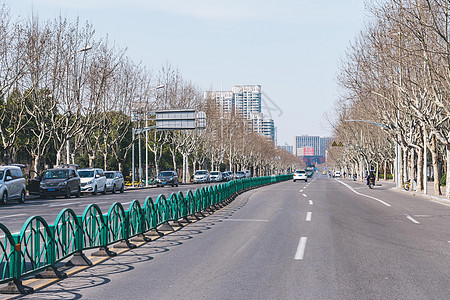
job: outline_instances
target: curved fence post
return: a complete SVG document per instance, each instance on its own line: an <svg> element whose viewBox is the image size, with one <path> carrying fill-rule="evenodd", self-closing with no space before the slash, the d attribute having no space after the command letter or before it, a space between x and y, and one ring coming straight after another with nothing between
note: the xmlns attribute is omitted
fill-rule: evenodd
<svg viewBox="0 0 450 300"><path fill-rule="evenodd" d="M170 217L171 219L170 212L170 206L166 198L163 194L162 194L157 197L156 203L155 203L157 208L158 214L158 225L157 229L163 231L174 231L173 227L169 225Z"/></svg>
<svg viewBox="0 0 450 300"><path fill-rule="evenodd" d="M120 242L120 243L114 245L114 248L136 248L137 246L129 242L129 222L128 215L120 202L114 202L111 206L106 216L107 219L106 222L108 230L107 241L108 245L115 243Z"/></svg>
<svg viewBox="0 0 450 300"><path fill-rule="evenodd" d="M91 254L94 256L108 256L112 257L117 255L117 253L113 252L108 249L108 228L106 222L106 216L103 215L100 208L95 204L88 205L83 213L82 219L83 237L84 245L85 249L99 248L99 250Z"/></svg>

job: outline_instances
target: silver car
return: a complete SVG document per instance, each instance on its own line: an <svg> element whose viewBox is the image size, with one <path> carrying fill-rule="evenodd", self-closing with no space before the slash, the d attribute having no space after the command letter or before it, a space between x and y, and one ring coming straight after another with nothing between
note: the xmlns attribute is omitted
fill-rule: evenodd
<svg viewBox="0 0 450 300"><path fill-rule="evenodd" d="M8 203L9 200L17 200L21 203L25 202L26 192L26 181L23 175L21 168L16 166L0 166L0 192L1 198L0 203L4 205Z"/></svg>
<svg viewBox="0 0 450 300"><path fill-rule="evenodd" d="M116 193L116 191L120 191L120 193L124 193L124 179L122 173L118 171L106 171L104 173L106 177L106 190L112 192L112 193Z"/></svg>

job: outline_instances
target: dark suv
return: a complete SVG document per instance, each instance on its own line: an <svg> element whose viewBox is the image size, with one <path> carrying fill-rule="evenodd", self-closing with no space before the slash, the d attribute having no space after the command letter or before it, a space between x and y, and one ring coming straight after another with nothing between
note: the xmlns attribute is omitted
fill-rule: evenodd
<svg viewBox="0 0 450 300"><path fill-rule="evenodd" d="M29 188L29 193L31 194L40 195L41 197L48 196L56 196L61 195L66 197L64 198L69 198L72 194L79 198L81 194L80 178L76 169L68 167L62 167L58 168L49 169L45 170L41 175L30 181Z"/></svg>
<svg viewBox="0 0 450 300"><path fill-rule="evenodd" d="M164 185L169 185L169 183L172 187L177 186L178 188L178 182L179 184L177 172L173 171L163 171L161 172L160 172L158 178L157 176L156 183L157 187L160 186L164 187Z"/></svg>

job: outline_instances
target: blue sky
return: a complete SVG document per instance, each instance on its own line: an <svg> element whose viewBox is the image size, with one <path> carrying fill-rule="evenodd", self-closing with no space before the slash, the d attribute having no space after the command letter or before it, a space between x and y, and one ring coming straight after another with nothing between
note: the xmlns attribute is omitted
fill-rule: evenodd
<svg viewBox="0 0 450 300"><path fill-rule="evenodd" d="M362 0L317 0L313 1L297 0L232 0L226 1L210 0L5 0L14 16L27 17L33 12L38 14L41 19L48 19L61 15L73 19L78 18L92 22L99 38L106 34L119 45L127 48L127 55L136 61L142 61L148 68L156 71L162 66L168 63L178 68L186 79L191 80L203 90L229 90L233 84L260 84L263 90L282 111L272 114L278 129L278 145L292 144L295 135L315 135L326 136L330 134L330 127L323 116L325 112L333 114L332 107L338 93L336 81L340 59L354 36L363 28L366 14Z"/></svg>

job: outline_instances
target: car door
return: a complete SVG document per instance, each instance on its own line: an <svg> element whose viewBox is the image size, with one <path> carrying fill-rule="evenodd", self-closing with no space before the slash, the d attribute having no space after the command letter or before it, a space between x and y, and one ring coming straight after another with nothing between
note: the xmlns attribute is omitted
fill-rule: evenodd
<svg viewBox="0 0 450 300"><path fill-rule="evenodd" d="M29 171L28 182L28 188L29 194L38 195L40 194L40 186L41 178L37 172L33 171Z"/></svg>
<svg viewBox="0 0 450 300"><path fill-rule="evenodd" d="M8 198L12 198L16 197L15 185L15 183L10 169L6 170L5 178L5 182L6 188L8 194Z"/></svg>

